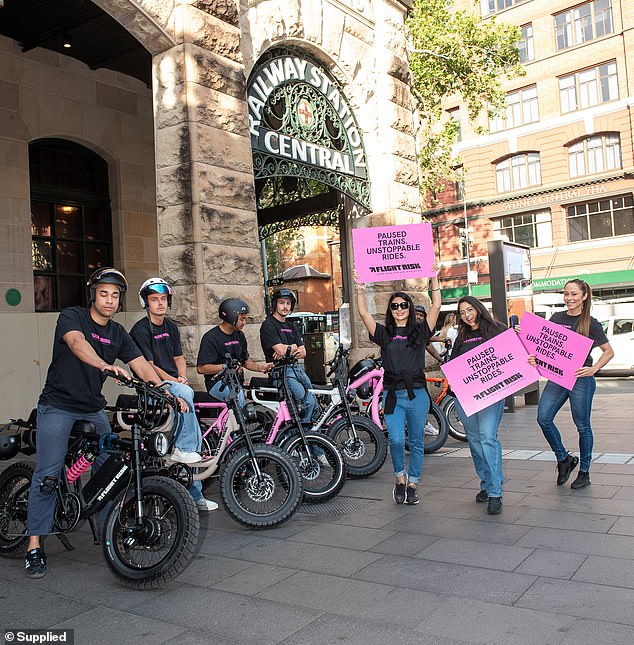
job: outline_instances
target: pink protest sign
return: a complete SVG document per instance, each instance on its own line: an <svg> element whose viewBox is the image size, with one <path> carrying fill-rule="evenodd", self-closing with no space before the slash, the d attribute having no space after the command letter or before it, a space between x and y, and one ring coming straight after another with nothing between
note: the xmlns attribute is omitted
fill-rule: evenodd
<svg viewBox="0 0 634 645"><path fill-rule="evenodd" d="M431 226L430 222L405 225L352 229L355 268L362 282L376 282L405 279L431 277L436 276L432 268L435 260Z"/></svg>
<svg viewBox="0 0 634 645"><path fill-rule="evenodd" d="M539 372L527 362L528 355L514 330L508 329L464 354L460 355L441 367L451 386L467 415L469 416L539 380Z"/></svg>
<svg viewBox="0 0 634 645"><path fill-rule="evenodd" d="M520 321L521 333L519 337L527 352L534 355L540 375L571 391L576 381L575 371L582 367L593 344L592 340L558 324L547 321L540 317L529 312L525 312Z"/></svg>

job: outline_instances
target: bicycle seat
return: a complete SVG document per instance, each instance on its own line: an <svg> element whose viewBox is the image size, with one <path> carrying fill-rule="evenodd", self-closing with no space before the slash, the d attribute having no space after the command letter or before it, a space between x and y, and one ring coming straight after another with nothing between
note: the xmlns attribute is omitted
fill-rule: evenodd
<svg viewBox="0 0 634 645"><path fill-rule="evenodd" d="M204 391L194 391L194 403L220 403L223 402Z"/></svg>
<svg viewBox="0 0 634 645"><path fill-rule="evenodd" d="M119 394L117 398L115 406L126 410L137 410L138 406L138 399L136 395Z"/></svg>
<svg viewBox="0 0 634 645"><path fill-rule="evenodd" d="M253 377L250 379L249 386L251 388L272 388L271 382L268 378L264 377Z"/></svg>
<svg viewBox="0 0 634 645"><path fill-rule="evenodd" d="M94 437L98 437L96 430L95 424L91 422L84 420L76 420L73 425L70 434L70 438L77 439L87 435L94 435Z"/></svg>

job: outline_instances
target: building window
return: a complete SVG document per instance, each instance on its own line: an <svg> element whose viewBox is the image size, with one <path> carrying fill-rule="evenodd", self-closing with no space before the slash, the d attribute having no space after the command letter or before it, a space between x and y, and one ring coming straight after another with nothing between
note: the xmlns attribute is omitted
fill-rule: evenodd
<svg viewBox="0 0 634 645"><path fill-rule="evenodd" d="M459 108L455 108L447 111L450 120L456 125L456 142L462 141L462 135L460 113Z"/></svg>
<svg viewBox="0 0 634 645"><path fill-rule="evenodd" d="M541 185L541 180L540 157L539 153L523 153L508 158L496 164L496 173L497 189L499 193L503 193L523 189L528 187Z"/></svg>
<svg viewBox="0 0 634 645"><path fill-rule="evenodd" d="M35 311L55 311L70 306L87 304L85 287L88 276L99 267L112 265L112 236L107 163L93 152L75 143L57 139L44 139L29 144L29 164L31 189L32 256L35 303Z"/></svg>
<svg viewBox="0 0 634 645"><path fill-rule="evenodd" d="M554 16L557 49L560 50L592 40L613 32L613 27L611 5L611 0L595 0L577 6Z"/></svg>
<svg viewBox="0 0 634 645"><path fill-rule="evenodd" d="M515 5L522 4L528 0L481 0L481 7L482 15L487 16L502 11Z"/></svg>
<svg viewBox="0 0 634 645"><path fill-rule="evenodd" d="M618 133L610 133L585 138L573 144L568 147L570 175L571 178L622 168L620 137Z"/></svg>
<svg viewBox="0 0 634 645"><path fill-rule="evenodd" d="M491 121L490 128L491 132L495 132L521 126L529 123L533 123L539 121L539 116L537 90L537 86L531 86L507 94L505 98L506 104L506 108L502 114L498 115Z"/></svg>
<svg viewBox="0 0 634 645"><path fill-rule="evenodd" d="M616 62L611 60L610 62L559 78L561 109L562 113L572 112L617 99L619 95L618 88L618 82Z"/></svg>
<svg viewBox="0 0 634 645"><path fill-rule="evenodd" d="M550 209L504 217L492 220L494 234L497 239L505 239L511 242L527 245L533 248L552 247L552 233L551 214Z"/></svg>
<svg viewBox="0 0 634 645"><path fill-rule="evenodd" d="M533 36L533 31L532 24L521 26L521 35L518 46L520 57L520 62L523 63L531 61L535 59Z"/></svg>
<svg viewBox="0 0 634 645"><path fill-rule="evenodd" d="M631 194L628 194L607 199L568 206L566 215L569 241L574 242L624 235L634 234L634 201Z"/></svg>

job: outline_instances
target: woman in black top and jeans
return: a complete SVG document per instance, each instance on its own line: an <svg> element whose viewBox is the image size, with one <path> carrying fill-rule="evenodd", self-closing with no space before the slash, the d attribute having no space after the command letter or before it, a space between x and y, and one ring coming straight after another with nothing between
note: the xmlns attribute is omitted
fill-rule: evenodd
<svg viewBox="0 0 634 645"><path fill-rule="evenodd" d="M480 490L476 497L476 502L488 502L487 510L489 514L499 514L502 509L502 486L503 482L502 461L502 448L498 438L498 431L504 409L504 400L499 401L467 417L458 399L456 409L465 429L472 458L476 472L480 480ZM458 303L458 333L452 349L451 360L467 352L502 332L506 330L506 326L494 320L482 303L472 296L463 296Z"/></svg>
<svg viewBox="0 0 634 645"><path fill-rule="evenodd" d="M393 493L395 503L419 504L416 488L421 476L424 451L424 430L430 403L424 373L426 344L432 336L432 330L437 321L441 304L439 281L435 277L430 279L431 306L425 323L417 324L412 298L408 294L398 291L390 296L384 325L376 322L368 310L364 284L357 282L359 313L372 341L380 346L384 369L384 391L383 406L390 444L390 452L396 480ZM405 470L405 432L406 422L409 436L410 459L407 474Z"/></svg>

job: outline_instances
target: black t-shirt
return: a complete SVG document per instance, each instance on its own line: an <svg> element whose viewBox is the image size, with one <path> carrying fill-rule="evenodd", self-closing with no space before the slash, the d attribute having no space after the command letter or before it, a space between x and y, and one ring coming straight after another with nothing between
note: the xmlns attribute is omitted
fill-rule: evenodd
<svg viewBox="0 0 634 645"><path fill-rule="evenodd" d="M38 402L71 412L97 412L105 408L106 402L101 393L102 385L106 378L97 368L88 365L75 356L62 339L65 334L71 331L79 331L102 359L110 365L117 359L127 363L141 356L141 352L123 326L111 320L102 326L95 322L90 315L90 309L82 307L71 307L63 310L58 317L54 339L52 360L48 370L46 382Z"/></svg>
<svg viewBox="0 0 634 645"><path fill-rule="evenodd" d="M214 364L225 364L225 354L228 353L235 359L242 363L249 358L246 338L243 332L236 330L231 334L224 333L221 328L217 326L206 332L202 337L197 360L197 365ZM218 375L205 375L205 385L208 392L218 379Z"/></svg>
<svg viewBox="0 0 634 645"><path fill-rule="evenodd" d="M395 335L391 337L383 324L377 323L374 335L370 335L370 340L380 346L383 364L385 371L395 375L409 374L414 375L423 375L425 366L425 346L433 334L428 325L425 321L420 325L421 331L421 344L415 348L407 344L407 337L403 331L397 328Z"/></svg>
<svg viewBox="0 0 634 645"><path fill-rule="evenodd" d="M593 344L590 351L596 347L609 342L601 325L594 317L590 317L589 338L593 340ZM554 313L549 321L561 325L576 332L580 316L571 316L565 311ZM593 362L589 352L583 366L592 366Z"/></svg>
<svg viewBox="0 0 634 645"><path fill-rule="evenodd" d="M304 344L298 329L289 319L282 323L271 314L262 324L260 330L260 339L262 348L267 362L273 361L273 346L281 343L287 345L295 344L299 347Z"/></svg>
<svg viewBox="0 0 634 645"><path fill-rule="evenodd" d="M480 329L468 329L461 339L459 335L454 343L451 354L451 360L459 356L468 352L472 349L491 339L484 338ZM504 325L500 324L494 335L501 333L507 329Z"/></svg>
<svg viewBox="0 0 634 645"><path fill-rule="evenodd" d="M174 357L183 355L180 339L180 334L176 325L166 317L162 325L154 325L147 317L140 320L132 327L130 334L145 358L153 363L174 378L178 378L178 371Z"/></svg>

